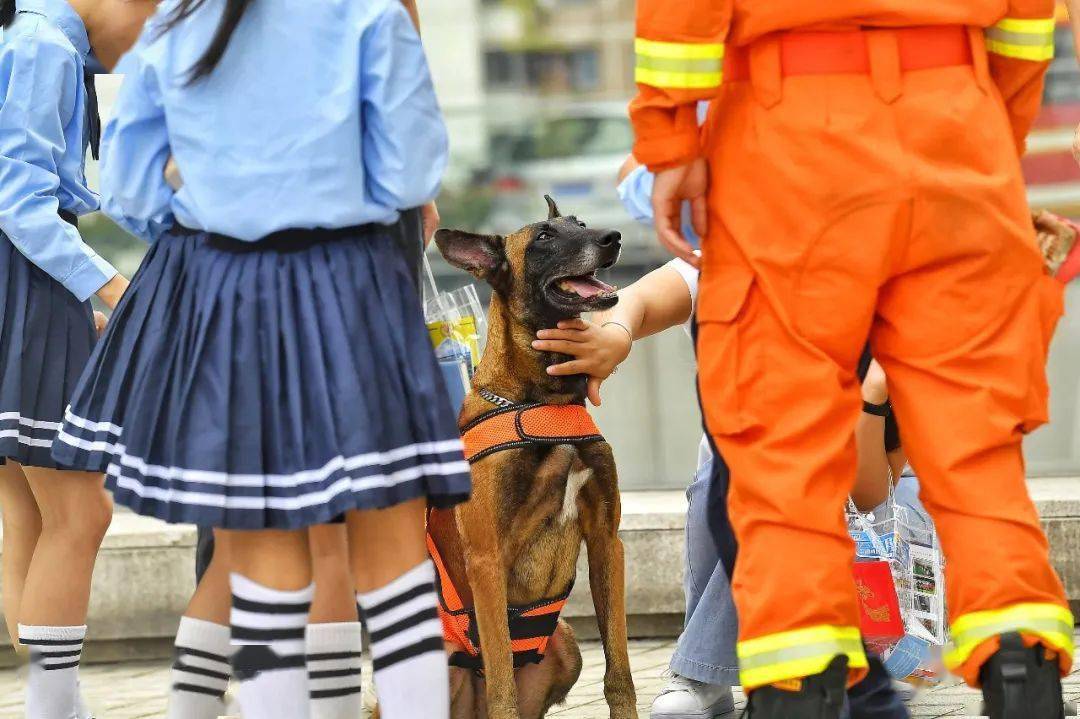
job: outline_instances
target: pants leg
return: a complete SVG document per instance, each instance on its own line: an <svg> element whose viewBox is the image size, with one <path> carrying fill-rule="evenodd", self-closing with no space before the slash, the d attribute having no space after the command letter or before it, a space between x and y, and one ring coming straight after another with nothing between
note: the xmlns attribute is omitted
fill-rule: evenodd
<svg viewBox="0 0 1080 719"><path fill-rule="evenodd" d="M902 121L928 112L936 99L935 86L969 102L970 117L958 116L956 130L977 116L990 136L947 144L947 151L930 138L913 132L909 138L916 186L913 201L914 220L907 250L892 279L882 288L873 341L875 354L885 369L904 445L922 484L922 498L937 527L947 562L946 579L954 649L946 655L947 664L974 686L980 665L996 650L998 634L1018 630L1059 651L1063 672L1071 669L1072 623L1062 584L1049 563L1048 545L1026 486L1022 443L1024 435L1047 420L1046 360L1049 342L1063 306L1062 286L1046 275L1036 244L1017 162L1004 136L1006 128L992 96L979 93L964 76L939 75L920 79L920 92L908 93L896 103Z"/></svg>
<svg viewBox="0 0 1080 719"><path fill-rule="evenodd" d="M738 632L738 621L727 572L722 557L723 548L730 545L730 527L718 537L714 532L714 519L718 514L726 518L726 506L717 506L717 498L726 505L727 466L718 455L700 468L697 477L688 490L689 505L686 534L686 569L685 590L687 606L686 622L669 667L676 674L709 684L730 686L738 684L738 667L735 649Z"/></svg>

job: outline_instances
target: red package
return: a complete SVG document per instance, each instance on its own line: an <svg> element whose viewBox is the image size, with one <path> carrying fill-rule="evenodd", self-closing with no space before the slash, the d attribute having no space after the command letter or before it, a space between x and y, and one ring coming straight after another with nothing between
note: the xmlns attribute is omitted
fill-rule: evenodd
<svg viewBox="0 0 1080 719"><path fill-rule="evenodd" d="M896 591L888 562L881 561L856 562L853 573L860 606L861 629L863 636L868 638L899 639L905 632Z"/></svg>

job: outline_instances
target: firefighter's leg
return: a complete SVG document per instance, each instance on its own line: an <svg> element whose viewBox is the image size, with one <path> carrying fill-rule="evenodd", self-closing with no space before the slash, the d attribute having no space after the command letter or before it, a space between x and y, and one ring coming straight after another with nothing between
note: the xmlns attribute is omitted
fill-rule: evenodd
<svg viewBox="0 0 1080 719"><path fill-rule="evenodd" d="M903 443L922 484L922 498L935 520L947 560L948 605L954 645L946 663L972 685L980 684L980 669L999 648L1001 636L1016 633L1028 644L1038 643L1064 673L1071 667L1073 622L1060 581L1049 563L1047 542L1026 487L1022 439L1047 418L1045 364L1048 344L1062 307L1062 286L1046 276L1036 244L1019 171L997 96L982 91L966 68L912 74L910 91L896 103L900 123L933 125L934 133L911 131L907 137L915 194L911 235L894 277L882 290L873 349L886 370ZM978 135L969 132L973 122L981 126ZM1051 703L1060 705L1060 689Z"/></svg>

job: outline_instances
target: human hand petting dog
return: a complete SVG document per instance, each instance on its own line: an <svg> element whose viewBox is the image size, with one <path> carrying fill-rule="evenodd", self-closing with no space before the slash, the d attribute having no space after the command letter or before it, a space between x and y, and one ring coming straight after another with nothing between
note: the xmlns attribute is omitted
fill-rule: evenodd
<svg viewBox="0 0 1080 719"><path fill-rule="evenodd" d="M557 328L538 331L536 340L531 343L536 350L562 353L571 356L572 360L551 366L547 370L548 374L558 376L584 374L588 376L587 397L594 406L601 406L600 389L602 384L630 354L632 339L628 330L620 324L614 323L599 325L585 319L579 318L559 322Z"/></svg>

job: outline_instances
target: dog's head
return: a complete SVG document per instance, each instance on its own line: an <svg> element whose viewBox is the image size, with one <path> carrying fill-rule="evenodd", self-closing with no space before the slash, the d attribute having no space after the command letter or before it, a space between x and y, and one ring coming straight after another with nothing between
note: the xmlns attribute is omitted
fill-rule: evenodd
<svg viewBox="0 0 1080 719"><path fill-rule="evenodd" d="M618 299L614 288L598 279L595 272L615 265L621 250L621 234L613 230L591 229L574 216L562 216L551 197L545 196L549 209L548 220L527 226L508 236L476 234L454 230L439 230L435 237L438 248L450 264L465 270L489 283L519 321L535 327L552 326L560 320L575 317L585 312L607 309L615 305Z"/></svg>

